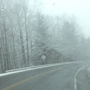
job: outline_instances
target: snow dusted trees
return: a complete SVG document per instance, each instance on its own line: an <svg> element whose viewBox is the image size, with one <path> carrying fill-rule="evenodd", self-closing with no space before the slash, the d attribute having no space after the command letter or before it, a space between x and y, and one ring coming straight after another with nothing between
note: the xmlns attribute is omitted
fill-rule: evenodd
<svg viewBox="0 0 90 90"><path fill-rule="evenodd" d="M75 60L78 58L75 57L76 53L75 55L78 45L78 35L76 23L73 21L74 22L65 21L63 24L61 32L62 42L61 40L62 44L62 49L63 49L62 53L67 57L72 58L70 59Z"/></svg>
<svg viewBox="0 0 90 90"><path fill-rule="evenodd" d="M68 61L75 61L85 59L90 59L89 52L90 54L90 49L89 47L90 43L90 39L85 39L83 36L82 40L79 36L80 36L78 32L79 30L79 28L76 21L73 19L72 18L66 19L62 17L54 17L48 16L42 13L39 8L41 7L36 3L37 2L26 0L19 1L17 0L10 0L6 1L4 0L0 0L0 69L1 67L0 72L5 72L6 70L18 68L27 67L34 65L38 65L43 64L41 57L44 55L46 56L46 60L45 63L54 63Z"/></svg>
<svg viewBox="0 0 90 90"><path fill-rule="evenodd" d="M47 19L43 14L38 11L36 15L36 17L34 25L35 33L35 37L36 39L35 40L33 52L36 57L33 57L33 59L36 58L36 59L40 56L46 53L47 48L48 46L49 40L49 36L48 31L49 27ZM36 62L42 63L40 62L39 61L41 60L37 61L39 60L35 61Z"/></svg>
<svg viewBox="0 0 90 90"><path fill-rule="evenodd" d="M37 35L41 36L41 35L43 36L38 38L38 40L44 36L45 36L43 32L45 29L41 32L40 30L39 32L39 28L41 30L44 25L40 25L39 21L40 22L44 24L44 16L43 19L39 19L40 17L42 18L42 16L39 17L40 14L37 14L36 5L34 9L34 6L30 8L28 5L28 3L31 3L27 1L29 0L24 0L20 1L16 0L8 0L10 1L1 0L0 11L1 15L0 20L0 43L1 41L0 46L0 67L2 67L2 71L5 72L5 70L13 69L18 68L31 66L33 61L32 62L32 57L35 57L34 53L36 52L34 51L33 50L33 47L35 47L34 42L36 42L35 34L36 35ZM32 4L37 3L31 1ZM37 31L34 27L34 24L37 29ZM37 25L39 25L42 27L37 27ZM32 51L33 51L33 56L32 54ZM38 33L43 33L41 34L39 35L40 34ZM44 41L43 45L45 43ZM10 6L8 5L11 4ZM36 22L38 23L35 23ZM40 42L41 44L41 41Z"/></svg>

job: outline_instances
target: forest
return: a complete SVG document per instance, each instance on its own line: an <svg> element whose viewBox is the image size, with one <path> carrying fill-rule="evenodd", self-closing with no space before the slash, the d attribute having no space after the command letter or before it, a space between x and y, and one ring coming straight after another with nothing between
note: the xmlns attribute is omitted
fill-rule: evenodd
<svg viewBox="0 0 90 90"><path fill-rule="evenodd" d="M9 70L21 68L34 66L46 64L59 63L63 62L82 61L89 60L90 58L90 38L86 38L82 33L81 27L79 26L78 19L77 21L75 17L70 17L66 15L53 17L49 15L44 14L42 11L43 10L41 4L42 3L39 3L35 0L0 0L0 73L3 73L7 70ZM42 59L42 57L44 54L45 58L46 57L44 62Z"/></svg>

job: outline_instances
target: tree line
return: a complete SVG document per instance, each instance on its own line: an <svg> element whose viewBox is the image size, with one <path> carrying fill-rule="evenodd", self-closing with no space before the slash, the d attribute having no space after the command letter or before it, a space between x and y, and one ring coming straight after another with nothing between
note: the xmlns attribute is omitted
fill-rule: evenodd
<svg viewBox="0 0 90 90"><path fill-rule="evenodd" d="M29 67L35 65L42 65L43 63L42 57L43 55L46 56L45 64L56 63L71 61L89 60L90 58L90 54L89 56L90 50L90 46L89 48L90 42L90 38L85 38L81 33L80 35L80 30L81 30L78 24L74 18L70 17L67 18L62 16L62 17L57 16L55 17L50 16L43 14L41 10L40 9L40 4L33 0L34 1L24 0L20 1L16 0L0 0L0 72L4 72L7 70L15 69L18 68Z"/></svg>

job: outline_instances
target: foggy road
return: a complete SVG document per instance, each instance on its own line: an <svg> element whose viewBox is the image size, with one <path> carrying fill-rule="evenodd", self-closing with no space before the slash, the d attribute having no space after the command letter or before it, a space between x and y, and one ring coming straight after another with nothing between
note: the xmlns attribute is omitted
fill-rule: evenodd
<svg viewBox="0 0 90 90"><path fill-rule="evenodd" d="M90 7L90 0L0 0L0 90L90 90L90 36L90 11L89 13ZM86 73L88 72L89 74Z"/></svg>
<svg viewBox="0 0 90 90"><path fill-rule="evenodd" d="M88 66L85 66L87 65L83 63L79 63L77 64L72 64L64 65L56 66L45 68L40 69L36 70L28 71L20 73L15 74L2 77L0 77L0 90L74 90L78 89L76 90L90 90L90 81L88 77L87 76L87 72L86 74ZM75 88L75 83L77 87L76 89ZM76 84L75 81L75 77L76 79Z"/></svg>

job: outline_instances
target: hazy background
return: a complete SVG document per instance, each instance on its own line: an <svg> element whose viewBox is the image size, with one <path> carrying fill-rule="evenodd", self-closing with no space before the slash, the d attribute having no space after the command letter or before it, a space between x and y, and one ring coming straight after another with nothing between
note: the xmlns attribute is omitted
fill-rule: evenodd
<svg viewBox="0 0 90 90"><path fill-rule="evenodd" d="M82 31L85 37L90 37L90 30L89 32L90 26L90 21L89 23L90 17L90 1L88 0L43 0L44 4L43 2L44 10L42 11L46 14L53 16L60 16L61 14L61 16L65 14L69 16L73 16L77 18L76 19L81 27L82 29Z"/></svg>
<svg viewBox="0 0 90 90"><path fill-rule="evenodd" d="M65 62L82 61L90 60L90 38L89 27L90 29L89 22L89 9L90 9L89 5L89 1L79 0L30 0L0 0L0 73L7 71L5 70L18 69L16 68L30 67L34 65L41 65L48 64Z"/></svg>

